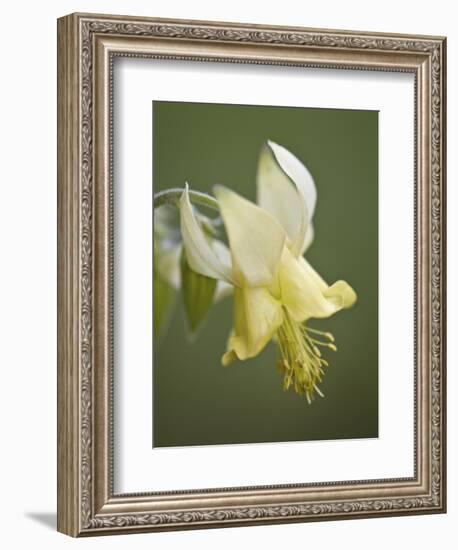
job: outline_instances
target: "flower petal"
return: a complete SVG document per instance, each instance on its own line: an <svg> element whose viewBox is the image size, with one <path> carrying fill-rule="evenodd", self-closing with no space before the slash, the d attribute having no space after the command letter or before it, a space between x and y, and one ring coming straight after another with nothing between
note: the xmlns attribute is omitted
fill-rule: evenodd
<svg viewBox="0 0 458 550"><path fill-rule="evenodd" d="M305 236L303 246L302 253L303 255L312 243L314 238L314 228L312 223L309 223Z"/></svg>
<svg viewBox="0 0 458 550"><path fill-rule="evenodd" d="M280 167L271 149L266 145L262 150L259 158L257 174L257 204L275 217L285 230L291 244L299 233L302 217L302 208L296 186Z"/></svg>
<svg viewBox="0 0 458 550"><path fill-rule="evenodd" d="M266 286L270 284L277 270L285 240L285 232L278 222L266 211L227 188L222 186L215 186L214 193L218 201L228 235L232 259L233 273L239 286L246 284L250 286Z"/></svg>
<svg viewBox="0 0 458 550"><path fill-rule="evenodd" d="M180 223L183 240L185 247L186 257L191 269L203 275L232 283L232 275L231 268L227 265L223 263L218 255L213 249L210 244L196 219L189 198L188 186L186 183L186 187L180 199Z"/></svg>
<svg viewBox="0 0 458 550"><path fill-rule="evenodd" d="M313 216L316 204L317 194L314 181L309 171L302 162L284 147L268 140L268 146L271 152L270 158L262 155L260 163L264 163L264 168L258 174L258 200L259 204L275 215L284 226L287 231L291 241L291 249L296 256L302 255L306 248L310 244L313 233L307 235ZM294 200L291 190L291 183L293 183L299 195L299 200Z"/></svg>
<svg viewBox="0 0 458 550"><path fill-rule="evenodd" d="M220 240L214 239L211 243L212 248L219 258L222 263L226 265L231 265L231 255L229 250L227 246ZM225 282L226 281L219 280L217 284L214 300L215 303L219 301L232 294L233 289L232 285Z"/></svg>
<svg viewBox="0 0 458 550"><path fill-rule="evenodd" d="M281 265L279 271L279 282L281 297L281 301L296 321L304 321L310 318L325 318L330 316L342 309L351 307L356 301L356 292L344 281L338 281L329 287L320 276L303 257L296 259L286 247L283 253Z"/></svg>
<svg viewBox="0 0 458 550"><path fill-rule="evenodd" d="M357 299L356 293L350 285L343 280L339 280L332 285L323 293L326 298L331 302L339 309L345 309L353 306Z"/></svg>
<svg viewBox="0 0 458 550"><path fill-rule="evenodd" d="M217 239L211 239L211 247L218 258L223 265L231 266L231 254L229 249L225 243Z"/></svg>
<svg viewBox="0 0 458 550"><path fill-rule="evenodd" d="M222 359L223 365L227 365L235 359L244 360L255 356L261 352L281 324L283 319L282 307L279 301L274 298L266 288L235 287L234 292L234 330L228 340L228 350Z"/></svg>

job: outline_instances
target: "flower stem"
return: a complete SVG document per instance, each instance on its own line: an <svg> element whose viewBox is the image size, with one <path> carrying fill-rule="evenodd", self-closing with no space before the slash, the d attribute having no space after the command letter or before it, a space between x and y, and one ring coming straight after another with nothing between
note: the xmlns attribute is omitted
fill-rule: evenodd
<svg viewBox="0 0 458 550"><path fill-rule="evenodd" d="M180 199L184 190L180 188L173 188L158 192L154 196L154 209L166 204L178 207ZM189 190L189 196L191 201L196 204L213 209L219 212L219 207L216 199L205 193Z"/></svg>

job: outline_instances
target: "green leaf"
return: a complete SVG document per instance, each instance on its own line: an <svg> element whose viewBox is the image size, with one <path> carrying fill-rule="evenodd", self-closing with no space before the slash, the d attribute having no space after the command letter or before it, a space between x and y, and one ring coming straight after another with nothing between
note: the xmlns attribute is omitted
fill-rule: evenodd
<svg viewBox="0 0 458 550"><path fill-rule="evenodd" d="M185 253L183 253L181 259L181 279L184 305L187 319L191 334L194 334L206 317L213 302L217 280L197 273L191 269L186 259Z"/></svg>

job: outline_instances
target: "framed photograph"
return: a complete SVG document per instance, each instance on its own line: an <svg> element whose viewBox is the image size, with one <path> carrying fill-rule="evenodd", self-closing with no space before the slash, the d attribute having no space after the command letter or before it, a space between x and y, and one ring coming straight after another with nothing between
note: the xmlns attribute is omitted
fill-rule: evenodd
<svg viewBox="0 0 458 550"><path fill-rule="evenodd" d="M58 530L72 536L81 536L444 512L446 506L445 443L445 38L74 13L58 21Z"/></svg>

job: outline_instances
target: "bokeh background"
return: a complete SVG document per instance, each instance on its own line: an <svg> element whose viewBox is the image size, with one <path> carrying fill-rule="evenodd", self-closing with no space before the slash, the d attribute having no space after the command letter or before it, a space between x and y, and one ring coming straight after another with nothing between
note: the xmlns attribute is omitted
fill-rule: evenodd
<svg viewBox="0 0 458 550"><path fill-rule="evenodd" d="M256 195L255 179L259 152L268 138L290 149L308 167L316 182L318 198L314 219L315 239L305 257L329 284L339 279L347 280L358 293L357 305L328 319L311 321L310 326L332 332L339 351L324 353L329 362L321 388L325 396L308 405L306 399L282 388L282 377L275 366L279 354L273 342L256 358L222 367L220 362L232 324L232 301L230 297L215 305L195 341L189 342L180 294L176 296L175 306L168 329L159 342L154 342L153 387L153 447L333 439L368 438L378 437L378 112L372 111L164 102L153 103L153 192L172 187L182 187L187 180L192 189L210 192L214 183L223 183L253 201Z"/></svg>

